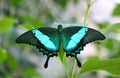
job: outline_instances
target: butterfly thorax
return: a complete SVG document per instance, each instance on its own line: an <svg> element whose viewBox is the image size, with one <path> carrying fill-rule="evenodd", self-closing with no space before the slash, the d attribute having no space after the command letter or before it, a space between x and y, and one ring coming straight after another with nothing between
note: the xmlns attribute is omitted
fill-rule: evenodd
<svg viewBox="0 0 120 78"><path fill-rule="evenodd" d="M58 25L57 32L58 30L59 38L59 46L62 45L62 38L63 30L62 25Z"/></svg>
<svg viewBox="0 0 120 78"><path fill-rule="evenodd" d="M58 34L62 34L62 25L58 25Z"/></svg>

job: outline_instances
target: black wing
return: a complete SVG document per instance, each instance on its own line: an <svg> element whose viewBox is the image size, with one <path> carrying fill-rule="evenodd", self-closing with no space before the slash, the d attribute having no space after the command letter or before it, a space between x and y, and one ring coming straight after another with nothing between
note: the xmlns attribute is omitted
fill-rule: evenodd
<svg viewBox="0 0 120 78"><path fill-rule="evenodd" d="M88 43L92 42L96 40L104 40L105 38L105 36L100 32L96 30L86 27L74 26L76 27L68 27L63 29L63 33L64 33L62 38L64 45L63 44L64 48L64 49L66 52L66 56L71 56L76 58L79 68L81 65L82 64L78 61L77 57L77 54L80 53L81 50L83 50L83 47Z"/></svg>
<svg viewBox="0 0 120 78"><path fill-rule="evenodd" d="M33 30L29 31L24 33L16 39L16 42L19 43L24 43L29 44L35 46L39 49L40 52L44 52L42 53L48 56L45 64L44 67L47 68L48 64L48 62L49 58L55 55L56 57L57 55L57 51L58 53L60 43L59 38L59 36L57 32L57 29L53 28L39 28L37 29L33 29L39 31L41 31L39 32L44 34L40 35L42 34L39 35L39 33L38 36L43 36L40 38L43 38L42 41L39 41L42 39L38 39L37 36L34 35L38 33L37 32L35 33L33 33ZM49 47L48 45L44 45L48 43L51 43L54 44L55 50L51 49L51 45L49 44ZM47 38L47 40L44 38L42 37L46 37L50 39L48 40ZM41 42L44 42L45 41L49 41L44 44Z"/></svg>

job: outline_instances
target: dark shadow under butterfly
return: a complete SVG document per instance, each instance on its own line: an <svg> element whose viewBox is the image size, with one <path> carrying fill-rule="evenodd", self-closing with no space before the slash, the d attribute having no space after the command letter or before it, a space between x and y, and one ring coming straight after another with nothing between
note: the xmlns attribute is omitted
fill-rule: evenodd
<svg viewBox="0 0 120 78"><path fill-rule="evenodd" d="M86 44L92 42L96 40L104 40L105 38L105 36L101 33L98 31L84 26L79 24L64 24L54 23L53 26L58 26L57 30L56 28L44 27L46 28L40 28L34 29L30 31L24 33L16 39L16 42L19 43L24 43L32 45L37 47L41 53L42 52L45 55L47 55L47 59L44 65L45 68L49 67L48 66L48 62L50 58L51 57L59 55L56 53L59 52L59 48L62 42L62 44L63 48L66 53L67 58L68 56L75 57L77 61L78 66L81 67L81 64L78 59L77 56ZM70 27L62 28L62 26L65 27L65 26L69 26Z"/></svg>

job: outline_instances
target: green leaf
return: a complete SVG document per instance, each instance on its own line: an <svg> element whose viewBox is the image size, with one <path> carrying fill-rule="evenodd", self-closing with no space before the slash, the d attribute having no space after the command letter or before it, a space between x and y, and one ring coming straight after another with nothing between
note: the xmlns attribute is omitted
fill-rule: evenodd
<svg viewBox="0 0 120 78"><path fill-rule="evenodd" d="M87 61L85 63L82 67L80 73L81 74L92 71L103 70L108 72L114 75L120 75L120 70L119 72L120 68L120 58L116 58L107 60L100 60L93 58L91 59L90 59Z"/></svg>
<svg viewBox="0 0 120 78"><path fill-rule="evenodd" d="M25 68L27 69L23 69L21 73L22 77L25 78L42 78L41 74L39 73L35 70L31 68Z"/></svg>
<svg viewBox="0 0 120 78"><path fill-rule="evenodd" d="M10 72L9 74L6 70L2 69L0 71L0 78L12 78L14 77L11 77Z"/></svg>
<svg viewBox="0 0 120 78"><path fill-rule="evenodd" d="M108 22L104 22L102 23L97 23L97 27L98 25L101 29L105 28L111 24Z"/></svg>
<svg viewBox="0 0 120 78"><path fill-rule="evenodd" d="M117 51L116 56L114 57L120 58L120 48L118 48ZM119 46L116 46L119 47L120 46L120 42L119 41Z"/></svg>
<svg viewBox="0 0 120 78"><path fill-rule="evenodd" d="M0 22L0 33L2 33L9 30L14 24L14 19L12 18L3 18L5 19L1 19Z"/></svg>
<svg viewBox="0 0 120 78"><path fill-rule="evenodd" d="M15 70L18 68L18 64L15 58L9 54L8 55L7 60L7 64L10 70L14 71Z"/></svg>
<svg viewBox="0 0 120 78"><path fill-rule="evenodd" d="M117 4L117 5L114 10L112 15L115 16L120 16L120 4Z"/></svg>
<svg viewBox="0 0 120 78"><path fill-rule="evenodd" d="M27 30L31 30L35 28L31 25L23 24L19 25L21 26Z"/></svg>
<svg viewBox="0 0 120 78"><path fill-rule="evenodd" d="M120 42L114 39L107 39L103 42L105 43L102 43L104 47L105 47L111 51L109 52L117 53L114 51L118 51L120 43L118 43Z"/></svg>
<svg viewBox="0 0 120 78"><path fill-rule="evenodd" d="M73 0L75 4L77 4L79 0Z"/></svg>
<svg viewBox="0 0 120 78"><path fill-rule="evenodd" d="M1 64L6 61L7 57L7 53L4 49L0 47L0 64Z"/></svg>
<svg viewBox="0 0 120 78"><path fill-rule="evenodd" d="M11 5L13 5L15 7L19 6L20 4L23 0L10 0Z"/></svg>
<svg viewBox="0 0 120 78"><path fill-rule="evenodd" d="M116 33L120 32L120 23L115 23L117 24L114 24L104 29L103 28L103 32L107 33L108 32L118 32Z"/></svg>
<svg viewBox="0 0 120 78"><path fill-rule="evenodd" d="M58 55L62 63L67 70L67 65L68 67L67 62L66 54L63 49L61 45L60 48L60 53L59 51Z"/></svg>
<svg viewBox="0 0 120 78"><path fill-rule="evenodd" d="M37 28L44 27L44 25L39 19L26 16L21 16L20 19L29 25L31 25L35 28Z"/></svg>
<svg viewBox="0 0 120 78"><path fill-rule="evenodd" d="M63 8L65 8L69 0L53 0Z"/></svg>

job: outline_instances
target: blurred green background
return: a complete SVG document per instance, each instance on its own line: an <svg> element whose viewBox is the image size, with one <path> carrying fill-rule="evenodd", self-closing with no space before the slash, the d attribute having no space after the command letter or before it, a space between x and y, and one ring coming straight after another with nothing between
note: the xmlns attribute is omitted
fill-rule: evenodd
<svg viewBox="0 0 120 78"><path fill-rule="evenodd" d="M0 0L0 78L120 78L120 1L118 0ZM61 58L55 57L54 57L50 59L48 68L46 70L43 66L47 56L43 56L34 46L32 46L25 44L19 44L15 43L16 38L26 31L36 28L51 26L51 24L55 22L56 21L62 23L84 23L89 27L99 30L101 32L106 36L106 40L102 41L100 41L88 44L81 53L78 57L81 62L82 62L82 66L81 68L77 67L76 62L73 58L68 57L68 58L65 57L62 51L61 52L62 57L58 56Z"/></svg>

